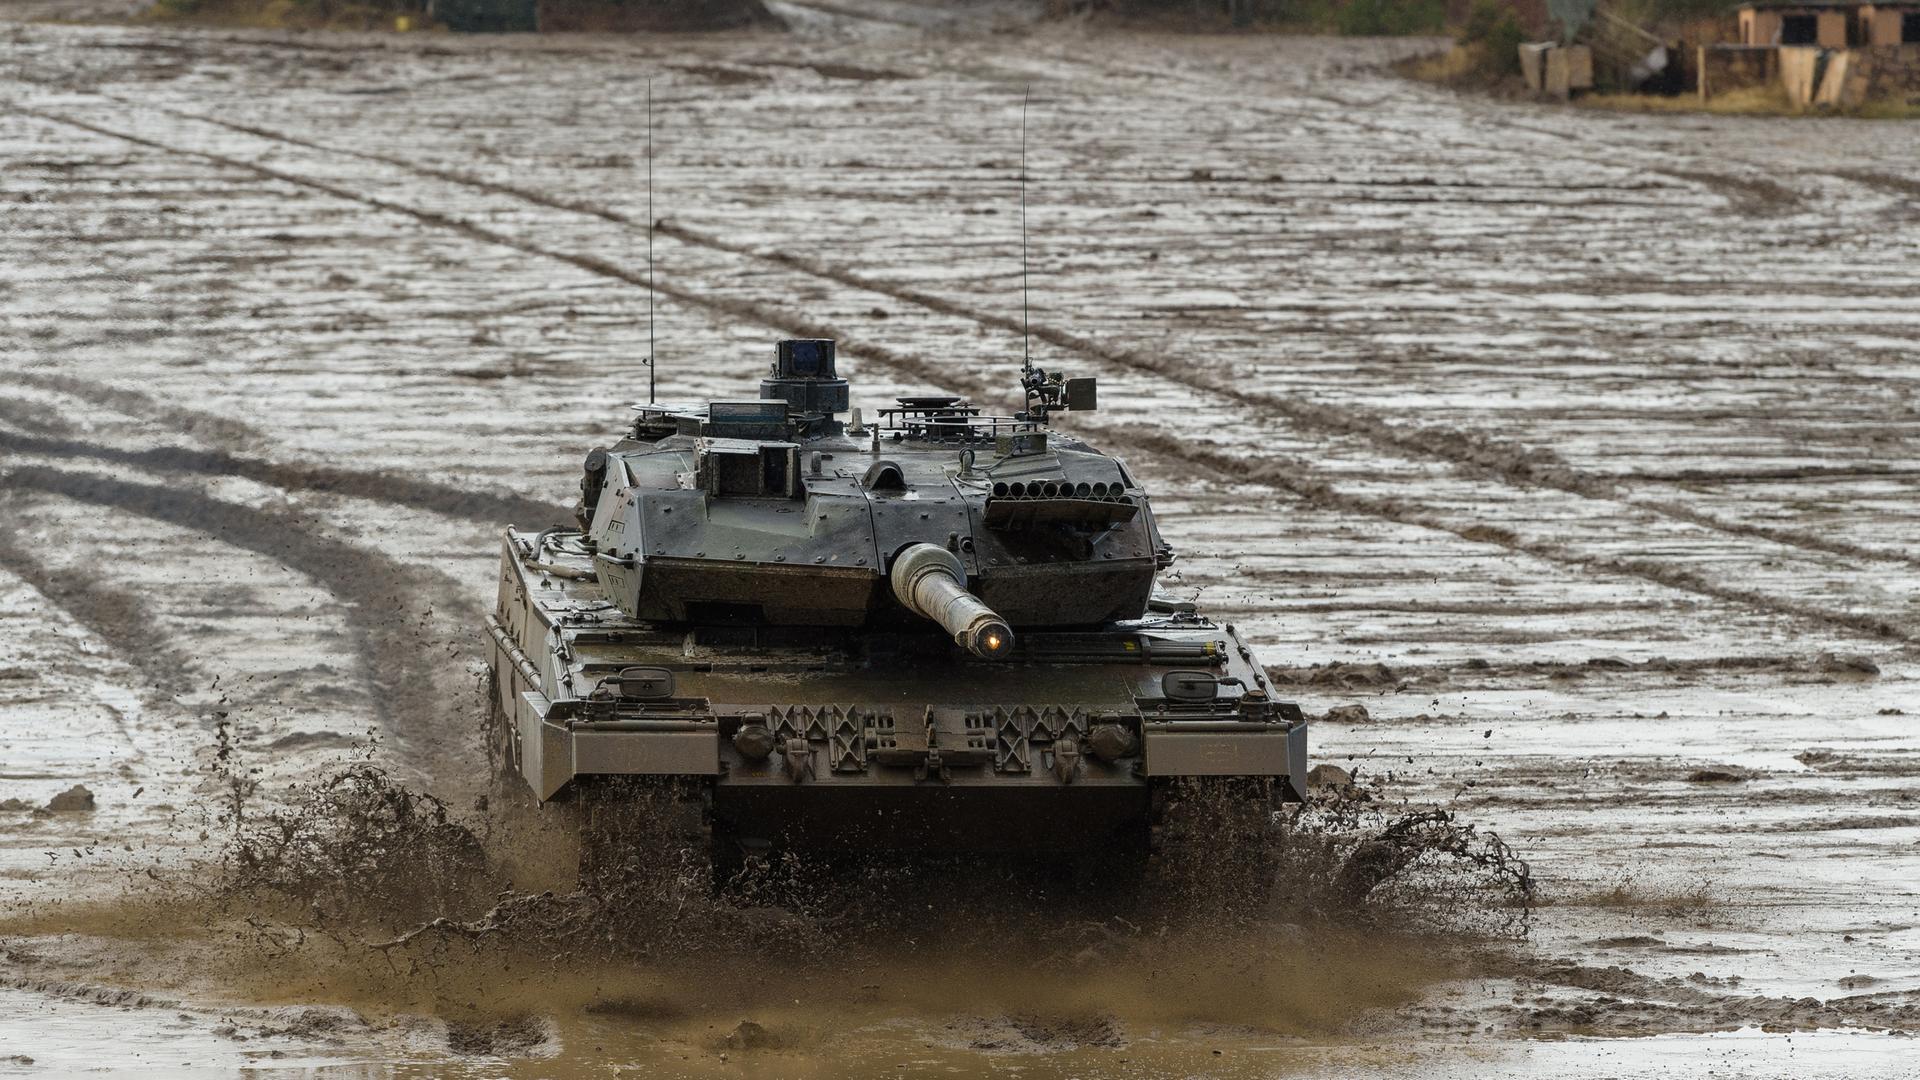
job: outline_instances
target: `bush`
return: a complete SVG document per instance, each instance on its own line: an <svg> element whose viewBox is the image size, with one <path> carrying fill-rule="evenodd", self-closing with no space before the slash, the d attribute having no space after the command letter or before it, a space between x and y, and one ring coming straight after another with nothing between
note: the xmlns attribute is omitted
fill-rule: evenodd
<svg viewBox="0 0 1920 1080"><path fill-rule="evenodd" d="M1458 41L1459 45L1475 53L1475 67L1481 75L1494 78L1520 74L1518 48L1527 38L1512 8L1501 0L1475 0Z"/></svg>
<svg viewBox="0 0 1920 1080"><path fill-rule="evenodd" d="M1445 19L1445 0L1350 0L1340 8L1336 17L1336 27L1341 34L1371 36L1429 34L1443 30Z"/></svg>

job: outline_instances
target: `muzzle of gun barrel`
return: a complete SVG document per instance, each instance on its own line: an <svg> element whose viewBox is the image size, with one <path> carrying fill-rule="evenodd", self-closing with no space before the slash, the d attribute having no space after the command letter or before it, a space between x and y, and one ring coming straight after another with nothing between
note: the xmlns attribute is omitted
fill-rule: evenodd
<svg viewBox="0 0 1920 1080"><path fill-rule="evenodd" d="M902 550L894 562L889 578L896 597L907 609L941 625L961 647L984 659L1001 659L1011 655L1014 636L1006 621L977 597L966 591L966 570L954 554L932 543L919 543Z"/></svg>

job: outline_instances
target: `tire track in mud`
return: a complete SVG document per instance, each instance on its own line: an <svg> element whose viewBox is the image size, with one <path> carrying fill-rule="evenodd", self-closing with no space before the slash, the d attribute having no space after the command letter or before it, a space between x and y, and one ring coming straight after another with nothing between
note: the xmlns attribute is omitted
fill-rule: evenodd
<svg viewBox="0 0 1920 1080"><path fill-rule="evenodd" d="M1427 143L1438 141L1450 147L1520 161L1545 150L1560 160L1577 160L1602 169L1625 169L1620 155L1631 152L1641 158L1640 172L1675 181L1658 187L1698 187L1726 200L1735 214L1767 216L1789 213L1803 203L1799 192L1764 177L1671 167L1672 156L1621 144L1605 148L1609 153L1570 154L1566 146L1580 137L1568 131L1539 127L1514 118L1512 104L1488 98L1482 103L1507 110L1491 132L1485 117L1466 107L1475 100L1466 92L1424 83L1391 73L1393 67L1412 56L1397 60L1378 59L1358 66L1396 80L1396 85L1430 101L1455 107L1454 118L1470 136L1438 130L1432 123L1396 124L1381 120L1380 100L1358 100L1301 86L1273 85L1272 90L1291 99L1335 105L1336 111L1307 114L1300 110L1263 104L1243 93L1234 104L1242 112L1284 123L1307 121ZM1194 88L1198 95L1174 98L1201 115L1218 106L1218 84L1181 70L1179 55L1159 66L1132 65L1041 47L1034 50L1044 58L1124 80L1150 79L1157 89L1172 83ZM1515 131L1539 137L1531 153L1513 140ZM1610 185L1613 191L1630 190L1631 184ZM1228 70L1228 77L1245 79L1245 73ZM1635 202L1615 204L1646 206L1650 204Z"/></svg>
<svg viewBox="0 0 1920 1080"><path fill-rule="evenodd" d="M0 492L0 506L5 508L8 524L0 525L0 568L22 580L111 648L113 657L131 666L149 681L149 698L168 699L192 689L195 680L188 675L191 657L145 614L147 606L138 595L104 584L96 574L52 568L35 557L14 523L21 519L24 499L15 491Z"/></svg>
<svg viewBox="0 0 1920 1080"><path fill-rule="evenodd" d="M307 576L348 606L355 650L370 681L376 716L399 744L429 751L418 759L425 765L464 750L465 728L448 722L453 711L464 706L468 680L460 646L473 650L475 639L440 639L431 626L437 609L451 613L462 626L477 626L480 612L464 597L459 583L436 572L409 567L383 554L325 536L316 521L303 516L243 506L196 492L35 465L23 465L0 471L0 484L13 491L35 491L170 524L275 560ZM145 631L145 620L133 620L127 624ZM457 668L459 679L446 679L448 668Z"/></svg>
<svg viewBox="0 0 1920 1080"><path fill-rule="evenodd" d="M1519 1017L1545 1029L1586 1031L1592 1029L1611 1035L1647 1034L1650 1030L1674 1031L1674 1020L1690 1020L1712 1031L1754 1026L1804 1031L1830 1029L1920 1030L1920 1004L1868 993L1826 1000L1723 993L1685 983L1647 976L1619 966L1605 968L1567 961L1543 963L1528 976L1541 983L1598 994L1597 998L1570 1007L1550 1005L1534 1009L1518 1008Z"/></svg>
<svg viewBox="0 0 1920 1080"><path fill-rule="evenodd" d="M363 498L417 510L426 510L491 526L511 521L561 525L571 519L571 511L562 506L503 492L464 489L428 482L396 473L288 464L234 455L224 451L168 447L128 450L77 440L18 435L0 429L0 451L63 458L81 457L155 471L247 479L289 491L304 491Z"/></svg>
<svg viewBox="0 0 1920 1080"><path fill-rule="evenodd" d="M73 426L58 414L48 414L44 409L22 400L9 397L0 397L0 421L24 430L50 436L63 436L73 431Z"/></svg>
<svg viewBox="0 0 1920 1080"><path fill-rule="evenodd" d="M152 419L196 439L233 449L262 450L274 444L264 432L243 422L216 414L161 402L146 393L58 373L14 371L7 376L13 383L61 393L110 408L129 416ZM11 405L0 405L0 416L28 429L37 426L48 432L71 433L76 427L64 416L39 414L35 423L23 423L17 418L18 410Z"/></svg>
<svg viewBox="0 0 1920 1080"><path fill-rule="evenodd" d="M1623 681L1692 680L1718 674L1832 674L1836 660L1823 664L1821 657L1804 654L1772 654L1746 653L1676 659L1661 657L1636 661L1601 656L1582 661L1472 661L1426 664L1334 663L1317 667L1274 664L1266 665L1267 675L1281 685L1321 685L1355 691L1438 683L1453 692L1471 689L1505 688L1517 683L1529 686L1542 686L1563 678L1613 679Z"/></svg>
<svg viewBox="0 0 1920 1080"><path fill-rule="evenodd" d="M1682 591L1818 622L1875 637L1920 644L1920 632L1876 616L1832 610L1716 582L1686 570L1643 559L1622 559L1581 554L1559 544L1527 540L1496 526L1455 524L1406 502L1340 492L1327 481L1313 478L1317 470L1309 463L1277 457L1245 457L1193 445L1162 432L1139 431L1134 437L1135 444L1207 469L1222 483L1254 483L1292 493L1314 505L1451 534L1471 542L1489 543L1517 553L1591 572L1635 578Z"/></svg>
<svg viewBox="0 0 1920 1080"><path fill-rule="evenodd" d="M57 411L29 410L21 400L0 396L0 419L44 434L45 438L0 431L0 451L63 458L82 458L163 472L247 479L287 491L304 491L366 499L414 510L426 510L492 527L510 520L560 523L571 518L570 509L503 491L467 490L390 472L290 464L218 451L165 446L133 451L73 439L79 427ZM82 575L40 567L20 550L4 547L9 536L0 530L0 564L61 605L149 677L164 695L188 690L192 681L184 675L192 659L176 642L155 642L155 624L142 617L138 599ZM217 414L163 403L142 392L61 374L15 373L15 381L100 404L120 413L167 426L201 442L265 450L277 447L275 441L257 428ZM464 612L456 582L443 581L428 602ZM380 710L388 698L375 693L376 714L403 745L418 742ZM346 617L364 644L372 640L364 631L369 618L362 605L349 604ZM395 680L407 686L430 685L414 672L402 672ZM469 611L457 615L460 623L471 626L478 614ZM356 650L366 668L373 653L364 645ZM340 597L332 582L315 578ZM449 749L435 741L435 755ZM339 541L341 549L365 550ZM390 648L382 655L408 655Z"/></svg>
<svg viewBox="0 0 1920 1080"><path fill-rule="evenodd" d="M1763 218L1788 215L1803 209L1806 199L1796 190L1764 175L1717 171L1705 167L1676 168L1672 154L1624 144L1606 145L1604 154L1566 154L1567 143L1584 141L1581 133L1533 125L1509 116L1501 117L1492 142L1476 142L1454 139L1455 145L1475 148L1494 154L1525 157L1516 152L1510 138L1515 131L1537 136L1537 148L1552 148L1564 158L1583 161L1599 168L1618 169L1632 167L1622 163L1625 155L1638 157L1640 171L1704 190L1726 201L1731 215ZM1488 126L1486 119L1462 108L1459 118L1468 127L1485 132ZM1507 104L1489 99L1485 104L1497 107ZM1442 87L1411 84L1438 92ZM1497 139L1502 134L1509 138L1504 144ZM1462 91L1452 91L1456 98L1464 97Z"/></svg>
<svg viewBox="0 0 1920 1080"><path fill-rule="evenodd" d="M1823 175L1834 177L1907 200L1920 200L1920 180L1866 169L1829 169L1811 174L1817 176Z"/></svg>
<svg viewBox="0 0 1920 1080"><path fill-rule="evenodd" d="M1582 555L1557 544L1523 540L1506 530L1487 526L1458 526L1418 511L1405 502L1341 493L1308 462L1268 458L1240 458L1195 446L1169 434L1137 429L1133 437L1143 449L1220 474L1223 478L1286 491L1328 507L1453 534L1581 570L1619 574L1720 601L1733 602L1874 637L1920 643L1920 634L1881 618L1827 609L1713 582L1688 571L1643 560L1624 560ZM170 154L196 158L444 228L479 241L559 262L668 297L688 306L755 322L791 336L837 338L850 353L875 361L902 375L988 402L1005 396L1004 388L906 352L844 333L827 324L763 303L712 296L658 280L599 257L546 246L436 210L411 205L215 151L180 146L16 103L15 112ZM1358 422L1335 414L1325 422L1347 427ZM1455 431L1448 437L1474 447L1477 440ZM1524 460L1538 460L1542 452L1522 453ZM1051 331L1067 341L1083 340L1063 332ZM1166 378L1149 364L1142 369ZM1305 415L1318 415L1320 407L1311 407ZM1552 459L1539 465L1543 476Z"/></svg>
<svg viewBox="0 0 1920 1080"><path fill-rule="evenodd" d="M467 236L473 240L572 265L587 272L641 288L649 288L646 276L603 258L548 247L435 210L413 206L217 152L177 146L43 110L13 104L14 112L171 154L197 158L406 217ZM651 287L655 292L695 308L750 320L795 336L837 337L873 360L934 385L963 385L989 397L1002 395L1004 388L990 387L981 380L959 380L929 361L879 344L866 344L829 326L765 304L714 297L656 280Z"/></svg>
<svg viewBox="0 0 1920 1080"><path fill-rule="evenodd" d="M1573 467L1553 452L1461 428L1396 422L1372 410L1261 392L1230 376L1167 363L1142 352L1109 345L1046 324L1029 324L1005 314L983 310L932 293L783 251L758 249L679 224L660 221L654 231L679 241L752 261L765 262L837 284L874 293L1011 334L1027 333L1069 354L1158 377L1191 390L1215 394L1253 409L1278 414L1306 430L1354 438L1398 453L1445 462L1477 477L1488 477L1515 487L1537 486L1596 501L1628 505L1706 529L1830 555L1920 567L1920 557L1799 530L1732 520L1672 500L1632 496L1616 478ZM628 228L644 225L628 215L581 200L566 199L376 152L335 147L265 128L100 94L128 107L149 107L173 116L320 152L369 161L549 208L589 216Z"/></svg>
<svg viewBox="0 0 1920 1080"><path fill-rule="evenodd" d="M1357 438L1389 450L1441 461L1519 487L1534 485L1593 500L1623 503L1704 528L1825 554L1920 566L1920 557L1798 530L1731 520L1675 501L1625 495L1617 479L1571 466L1550 451L1459 428L1397 423L1371 410L1259 392L1230 377L1167 364L1146 354L1109 345L1043 324L1027 327L1033 336L1071 354L1160 377L1187 388L1217 394L1253 408L1277 413L1308 430ZM1023 323L1007 315L985 311L921 290L784 252L753 249L680 224L660 223L655 231L680 241L749 260L768 262L833 283L872 292L1009 333L1022 333ZM578 200L562 199L446 169L420 166L395 156L332 147L270 130L161 107L168 114L318 151L363 159L551 208L591 216L627 227L638 225L631 216Z"/></svg>
<svg viewBox="0 0 1920 1080"><path fill-rule="evenodd" d="M1033 336L1070 354L1161 378L1188 389L1223 397L1255 410L1279 414L1306 430L1361 439L1379 447L1418 458L1443 461L1477 477L1489 477L1515 487L1540 486L1591 500L1633 506L1707 529L1831 555L1920 566L1920 558L1803 532L1730 520L1671 501L1623 496L1615 479L1573 467L1549 450L1526 446L1472 430L1395 422L1370 410L1260 392L1227 375L1212 374L1041 324L1026 328ZM673 224L655 226L662 235L737 256L769 262L849 287L863 289L1014 334L1022 333L1022 322L1009 316L974 309L920 290L884 282L850 270L821 264L784 252L758 251Z"/></svg>

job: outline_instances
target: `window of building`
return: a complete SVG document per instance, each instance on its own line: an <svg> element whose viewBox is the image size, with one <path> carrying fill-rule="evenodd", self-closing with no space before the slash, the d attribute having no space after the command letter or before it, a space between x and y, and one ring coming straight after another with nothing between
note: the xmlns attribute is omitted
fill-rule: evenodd
<svg viewBox="0 0 1920 1080"><path fill-rule="evenodd" d="M1784 45L1812 45L1818 42L1817 16L1812 14L1790 14L1782 17L1780 43Z"/></svg>
<svg viewBox="0 0 1920 1080"><path fill-rule="evenodd" d="M1905 12L1901 18L1901 35L1900 39L1902 43L1920 43L1920 12Z"/></svg>

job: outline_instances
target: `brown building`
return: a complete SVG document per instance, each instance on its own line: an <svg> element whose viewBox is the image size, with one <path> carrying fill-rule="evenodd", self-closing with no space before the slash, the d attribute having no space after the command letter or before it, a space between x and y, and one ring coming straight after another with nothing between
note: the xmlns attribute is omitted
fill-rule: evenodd
<svg viewBox="0 0 1920 1080"><path fill-rule="evenodd" d="M1743 5L1738 12L1740 44L1752 46L1788 45L1814 45L1830 48L1848 47L1850 16L1857 5L1839 0L1759 0Z"/></svg>
<svg viewBox="0 0 1920 1080"><path fill-rule="evenodd" d="M1920 44L1920 4L1865 4L1858 8L1858 29L1859 43L1867 46L1884 45Z"/></svg>
<svg viewBox="0 0 1920 1080"><path fill-rule="evenodd" d="M1920 44L1920 0L1903 3L1859 3L1855 0L1750 0L1737 8L1738 44L1750 46L1815 46L1826 48Z"/></svg>

